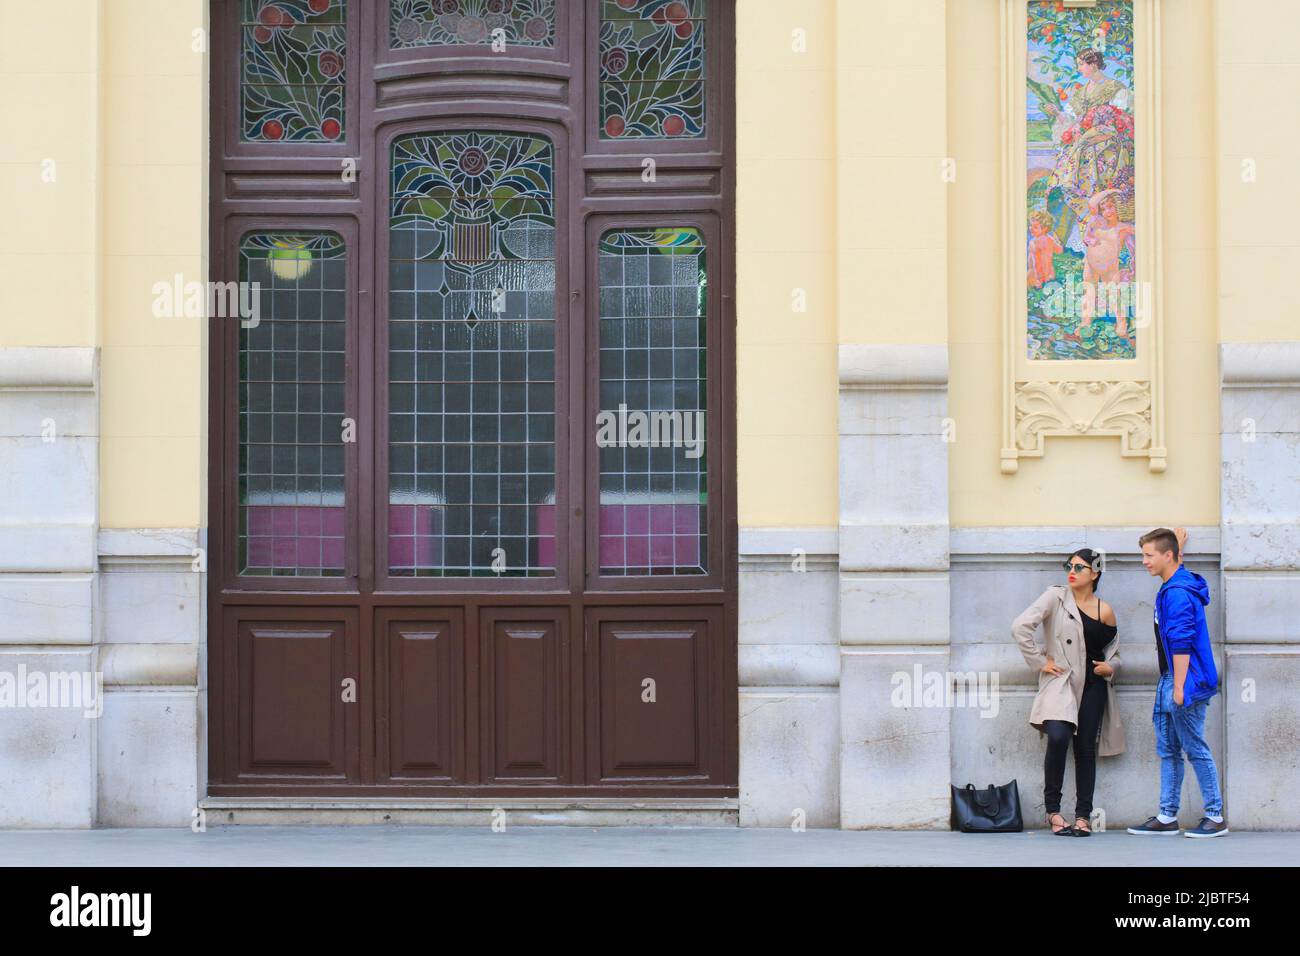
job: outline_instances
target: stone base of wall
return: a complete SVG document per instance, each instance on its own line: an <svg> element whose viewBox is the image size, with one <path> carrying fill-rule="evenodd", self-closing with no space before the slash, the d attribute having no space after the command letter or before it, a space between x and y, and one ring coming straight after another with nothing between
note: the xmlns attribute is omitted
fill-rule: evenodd
<svg viewBox="0 0 1300 956"><path fill-rule="evenodd" d="M1097 825L1114 829L1140 823L1156 811L1160 780L1151 715L1157 671L1151 607L1158 584L1141 566L1137 539L1148 527L956 528L949 536L950 563L944 595L933 594L931 571L882 576L894 595L912 595L918 636L932 642L938 627L923 627L936 605L945 613L947 643L835 646L836 635L871 632L885 615L891 633L906 633L907 617L901 602L865 603L848 624L836 618L846 614L831 532L814 529L745 530L741 535L741 825L789 827L801 808L808 827L948 829L950 807L949 782L980 786L1017 780L1027 827L1042 826L1044 741L1027 721L1037 683L1010 636L1010 622L1045 589L1062 581L1061 561L1074 547L1092 547L1108 556L1101 592L1119 617L1123 665L1119 693L1128 746L1124 754L1100 759L1093 806L1103 815ZM1218 527L1193 527L1186 564L1210 582L1209 625L1224 689L1209 708L1208 735L1219 765L1231 826L1246 829L1279 825L1259 822L1260 806L1272 806L1297 783L1284 756L1266 750L1291 745L1296 737L1270 738L1260 722L1288 719L1288 702L1278 688L1299 679L1300 657L1292 648L1225 646L1225 602ZM1235 690L1246 667L1259 672L1259 693L1272 704L1243 710ZM1191 766L1186 767L1181 819L1194 826L1203 808ZM1250 765L1228 761L1229 738L1252 737L1259 758ZM799 571L790 566L800 542L817 542L818 555ZM1072 756L1065 775L1063 811L1075 808ZM945 691L936 699L926 690L932 679ZM852 807L843 803L844 792L857 795Z"/></svg>
<svg viewBox="0 0 1300 956"><path fill-rule="evenodd" d="M1223 343L1221 347L1221 480L1222 559L1228 611L1225 628L1227 647L1226 691L1228 780L1225 797L1232 824L1244 829L1300 829L1300 805L1293 796L1300 787L1300 612L1300 343L1296 342Z"/></svg>
<svg viewBox="0 0 1300 956"><path fill-rule="evenodd" d="M739 569L740 825L786 827L836 827L839 820L839 680L836 534L833 529L758 529L741 531Z"/></svg>
<svg viewBox="0 0 1300 956"><path fill-rule="evenodd" d="M206 688L200 681L201 659L205 650L202 565L195 562L201 538L194 529L143 529L135 530L102 530L99 535L99 643L106 690L104 712L99 728L97 788L97 822L98 826L189 826L205 785L202 715Z"/></svg>
<svg viewBox="0 0 1300 956"><path fill-rule="evenodd" d="M98 696L93 677L99 666L93 623L98 471L98 362L93 348L0 348L0 460L3 464L4 488L0 498L0 781L0 827L89 827L95 822L98 721L84 714Z"/></svg>
<svg viewBox="0 0 1300 956"><path fill-rule="evenodd" d="M0 349L0 457L15 480L0 499L0 780L0 827L59 828L189 826L202 789L203 687L199 679L203 636L202 575L193 568L200 535L194 530L101 531L97 527L98 460L97 361L94 349Z"/></svg>
<svg viewBox="0 0 1300 956"><path fill-rule="evenodd" d="M245 825L306 826L349 825L490 826L499 821L503 826L572 826L577 827L648 826L734 827L738 824L736 799L610 798L524 798L406 799L384 798L318 799L209 798L201 801L205 826Z"/></svg>

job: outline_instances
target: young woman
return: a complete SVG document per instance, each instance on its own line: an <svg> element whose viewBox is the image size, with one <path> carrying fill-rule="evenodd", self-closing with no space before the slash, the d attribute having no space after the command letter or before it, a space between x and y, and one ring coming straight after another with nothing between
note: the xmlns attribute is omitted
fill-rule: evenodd
<svg viewBox="0 0 1300 956"><path fill-rule="evenodd" d="M1028 721L1047 738L1044 792L1046 821L1054 835L1089 836L1097 757L1122 753L1125 745L1113 681L1120 665L1116 620L1112 608L1095 594L1101 578L1101 555L1087 548L1076 550L1064 564L1068 583L1050 587L1012 623L1012 633L1030 667L1039 672L1039 687ZM1073 738L1076 786L1075 822L1071 825L1059 813L1067 750ZM1045 640L1041 649L1035 640L1035 631L1041 622Z"/></svg>

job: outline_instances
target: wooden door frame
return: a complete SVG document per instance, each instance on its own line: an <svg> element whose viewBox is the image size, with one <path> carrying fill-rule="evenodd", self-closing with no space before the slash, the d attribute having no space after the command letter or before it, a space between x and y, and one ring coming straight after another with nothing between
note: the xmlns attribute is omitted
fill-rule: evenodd
<svg viewBox="0 0 1300 956"><path fill-rule="evenodd" d="M348 406L361 427L346 460L350 577L330 579L240 579L236 573L239 486L232 465L238 461L238 325L217 319L209 328L208 499L208 791L211 796L538 797L585 794L606 797L738 797L738 595L736 485L735 149L735 0L709 0L705 139L602 141L594 128L596 55L587 55L599 26L595 4L559 1L555 55L503 59L460 48L382 57L381 2L352 3L349 8L345 131L340 143L294 145L288 156L276 145L239 142L239 0L211 0L210 278L237 278L237 240L248 228L331 229L345 237L348 267ZM703 223L711 230L708 352L711 428L721 432L709 457L710 572L699 578L592 579L582 558L590 539L591 471L585 451L595 423L570 420L568 458L556 458L557 509L561 482L577 496L567 509L568 563L552 578L492 581L490 591L450 578L436 584L385 581L376 566L378 520L386 491L387 415L380 414L379 371L386 366L377 290L387 212L377 198L387 192L379 148L386 131L422 119L426 128L490 124L566 131L554 141L557 215L568 223L567 236L557 228L557 327L569 315L567 382L560 377L560 335L556 340L557 439L562 389L570 409L586 409L588 382L598 363L588 343L595 276L593 222ZM388 787L374 784L376 719L369 703L360 704L358 783L312 785L235 782L230 748L238 745L238 712L232 712L226 619L233 614L355 615L360 683L372 687L379 615L449 607L462 609L466 658L475 657L483 621L499 610L534 608L565 618L573 692L566 703L568 765L562 786L484 786L476 748L466 755L467 784ZM700 716L717 726L718 752L710 784L664 782L596 785L585 727L599 702L589 699L590 615L644 607L652 620L690 611L720 616L715 713ZM477 678L467 681L466 715L469 740L479 733ZM642 156L656 157L657 181L641 189ZM358 177L348 184L339 173L348 159L355 161ZM559 261L567 265L569 288L561 290Z"/></svg>

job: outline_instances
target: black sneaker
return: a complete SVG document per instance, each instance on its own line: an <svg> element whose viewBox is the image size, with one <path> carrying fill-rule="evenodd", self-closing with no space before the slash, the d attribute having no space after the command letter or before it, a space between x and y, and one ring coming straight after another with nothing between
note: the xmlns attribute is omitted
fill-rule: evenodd
<svg viewBox="0 0 1300 956"><path fill-rule="evenodd" d="M1177 821L1167 824L1160 821L1157 816L1153 816L1140 826L1128 828L1127 833L1138 835L1176 835L1181 831Z"/></svg>
<svg viewBox="0 0 1300 956"><path fill-rule="evenodd" d="M1205 816L1196 827L1187 831L1182 835L1192 838L1209 838L1227 835L1229 830L1225 819L1218 823Z"/></svg>

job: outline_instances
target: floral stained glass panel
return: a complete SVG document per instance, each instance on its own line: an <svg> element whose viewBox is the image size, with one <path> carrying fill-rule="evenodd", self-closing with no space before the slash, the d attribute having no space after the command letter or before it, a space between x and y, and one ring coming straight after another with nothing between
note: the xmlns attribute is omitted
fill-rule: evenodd
<svg viewBox="0 0 1300 956"><path fill-rule="evenodd" d="M600 0L601 16L599 51L600 138L612 140L632 138L697 138L705 135L705 49L707 0Z"/></svg>
<svg viewBox="0 0 1300 956"><path fill-rule="evenodd" d="M1131 0L1101 0L1091 7L1068 7L1054 0L1033 0L1028 5L1026 112L1027 135L1026 252L1027 353L1030 360L1118 360L1135 358L1137 328L1151 291L1137 281L1135 197L1133 14Z"/></svg>
<svg viewBox="0 0 1300 956"><path fill-rule="evenodd" d="M395 49L424 47L504 44L506 50L513 46L540 48L553 48L555 44L556 0L390 0L390 48Z"/></svg>
<svg viewBox="0 0 1300 956"><path fill-rule="evenodd" d="M342 138L345 128L346 41L345 0L241 0L242 20L241 90L242 94L242 138L249 142L333 142Z"/></svg>
<svg viewBox="0 0 1300 956"><path fill-rule="evenodd" d="M554 148L543 136L464 131L409 135L394 141L391 158L389 337L389 564L394 576L549 576L556 568L555 343L555 215L553 205Z"/></svg>
<svg viewBox="0 0 1300 956"><path fill-rule="evenodd" d="M245 236L240 246L240 280L256 299L255 321L241 323L239 361L239 565L241 574L329 577L345 573L345 476L343 430L346 372L346 264L344 243L331 233L256 233Z"/></svg>
<svg viewBox="0 0 1300 956"><path fill-rule="evenodd" d="M611 230L602 237L599 248L600 398L597 439L600 468L599 557L601 574L613 576L699 575L707 572L708 489L706 444L707 394L706 312L707 290L706 250L702 234L692 227Z"/></svg>

